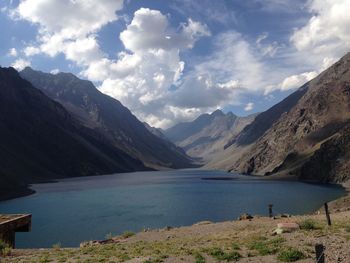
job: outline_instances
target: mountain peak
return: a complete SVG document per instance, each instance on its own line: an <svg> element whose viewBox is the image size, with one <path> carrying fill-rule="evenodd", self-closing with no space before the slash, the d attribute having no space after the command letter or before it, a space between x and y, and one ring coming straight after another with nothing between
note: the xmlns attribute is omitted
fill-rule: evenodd
<svg viewBox="0 0 350 263"><path fill-rule="evenodd" d="M219 109L218 109L213 112L211 114L212 117L221 117L226 115Z"/></svg>

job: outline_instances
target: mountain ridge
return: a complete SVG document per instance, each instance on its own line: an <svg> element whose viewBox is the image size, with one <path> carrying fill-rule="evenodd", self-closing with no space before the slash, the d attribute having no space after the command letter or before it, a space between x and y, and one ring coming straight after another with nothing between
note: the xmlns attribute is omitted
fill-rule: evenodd
<svg viewBox="0 0 350 263"><path fill-rule="evenodd" d="M201 158L204 163L208 162L211 159L225 146L230 138L238 133L255 118L256 114L251 115L244 117L239 117L231 112L225 114L220 110L216 110L210 114L206 113L199 116L193 121L184 123L180 123L164 131L165 136L172 140L177 145L185 150L187 154L195 158Z"/></svg>
<svg viewBox="0 0 350 263"><path fill-rule="evenodd" d="M193 167L192 160L180 149L173 145L169 142L152 134L132 113L117 100L102 93L94 86L92 82L86 80L82 80L70 73L59 73L55 75L34 70L28 67L21 72L21 76L28 80L37 88L41 90L50 97L63 105L69 111L78 118L86 126L94 129L110 139L111 143L116 147L135 158L141 160L146 166L157 169L162 169L162 167L173 168L184 168Z"/></svg>
<svg viewBox="0 0 350 263"><path fill-rule="evenodd" d="M221 160L213 160L209 166L224 169L235 172L258 175L277 175L273 178L292 177L310 181L329 182L342 182L350 178L347 168L349 168L350 160L346 149L350 149L348 137L350 118L350 52L336 63L282 101L265 112L261 114L226 146L226 152L221 155ZM272 117L267 127L263 127L262 131L256 130L255 137L245 136L254 127L258 127L257 123L265 116L270 116L272 110L278 118Z"/></svg>
<svg viewBox="0 0 350 263"><path fill-rule="evenodd" d="M139 161L110 145L106 139L92 130L81 125L63 106L49 98L42 92L34 87L27 81L21 78L18 72L12 68L0 68L0 174L0 198L12 197L22 193L29 193L28 184L66 177L105 174L120 172L128 172L148 169Z"/></svg>

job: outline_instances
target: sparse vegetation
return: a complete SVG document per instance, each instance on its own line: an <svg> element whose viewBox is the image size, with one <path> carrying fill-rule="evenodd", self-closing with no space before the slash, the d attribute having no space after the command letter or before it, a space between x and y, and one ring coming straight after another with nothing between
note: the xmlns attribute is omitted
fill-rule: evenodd
<svg viewBox="0 0 350 263"><path fill-rule="evenodd" d="M236 251L232 250L234 251L225 252L220 248L214 247L216 248L212 248L208 251L211 256L218 260L233 261L238 261L241 257L240 253Z"/></svg>
<svg viewBox="0 0 350 263"><path fill-rule="evenodd" d="M234 250L240 250L240 247L238 243L232 243L231 248Z"/></svg>
<svg viewBox="0 0 350 263"><path fill-rule="evenodd" d="M52 245L52 247L53 249L58 250L61 248L61 243L59 242Z"/></svg>
<svg viewBox="0 0 350 263"><path fill-rule="evenodd" d="M271 239L270 240L265 237L257 237L247 245L250 250L255 250L262 256L275 254L281 249L282 245L282 243L286 240L282 237L278 237Z"/></svg>
<svg viewBox="0 0 350 263"><path fill-rule="evenodd" d="M0 241L0 256L9 256L11 253L11 249L8 244L1 240Z"/></svg>
<svg viewBox="0 0 350 263"><path fill-rule="evenodd" d="M194 253L195 263L205 263L205 259L202 254L198 253L200 252L196 252Z"/></svg>
<svg viewBox="0 0 350 263"><path fill-rule="evenodd" d="M289 248L282 251L278 254L278 259L284 262L293 262L306 258L303 252L302 252L297 249L293 248Z"/></svg>
<svg viewBox="0 0 350 263"><path fill-rule="evenodd" d="M317 227L317 225L315 221L311 219L306 219L300 222L299 223L300 228L304 230L312 230L319 229L319 227Z"/></svg>

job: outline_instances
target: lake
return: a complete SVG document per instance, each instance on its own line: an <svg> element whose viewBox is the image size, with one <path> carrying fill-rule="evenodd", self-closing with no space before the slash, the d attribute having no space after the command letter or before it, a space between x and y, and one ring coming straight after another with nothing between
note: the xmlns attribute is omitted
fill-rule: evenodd
<svg viewBox="0 0 350 263"><path fill-rule="evenodd" d="M107 234L120 234L126 231L139 231L146 228L161 228L167 226L176 226L189 225L203 220L220 221L236 219L240 214L245 213L268 215L268 204L274 204L274 213L302 214L313 211L318 208L325 202L340 197L346 193L342 187L294 182L262 180L257 178L216 171L193 169L182 170L151 172L141 172L68 179L55 183L32 185L38 193L26 197L0 202L0 213L32 213L32 231L28 233L16 233L16 240L17 247L25 248L30 247L50 247L54 244L60 242L62 246L79 246L80 241L96 239L104 239Z"/></svg>

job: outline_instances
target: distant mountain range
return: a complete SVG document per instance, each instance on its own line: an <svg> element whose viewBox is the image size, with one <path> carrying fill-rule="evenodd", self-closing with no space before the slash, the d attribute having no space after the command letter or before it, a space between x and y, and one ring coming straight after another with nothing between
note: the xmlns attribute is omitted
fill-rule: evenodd
<svg viewBox="0 0 350 263"><path fill-rule="evenodd" d="M199 158L204 162L211 160L215 155L223 150L225 146L231 138L240 132L243 128L254 120L256 114L245 117L238 117L230 112L226 114L219 110L217 110L210 114L205 114L201 115L193 121L191 122L180 123L164 131L163 132L166 137L177 145L185 150L187 154L193 157Z"/></svg>

